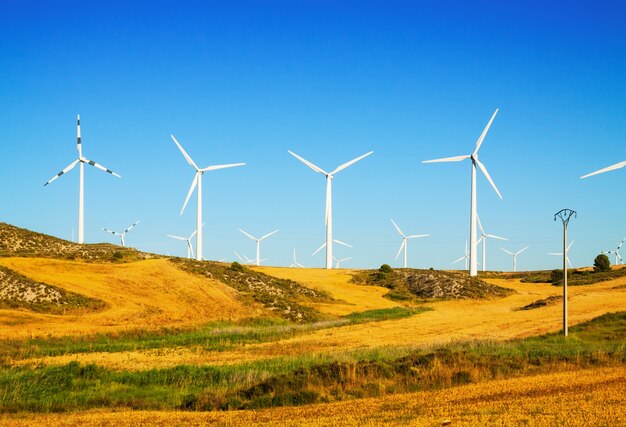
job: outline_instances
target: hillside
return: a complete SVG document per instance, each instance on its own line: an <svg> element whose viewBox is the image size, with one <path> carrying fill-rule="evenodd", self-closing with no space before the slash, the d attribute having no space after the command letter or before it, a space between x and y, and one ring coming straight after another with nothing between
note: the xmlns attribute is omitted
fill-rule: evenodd
<svg viewBox="0 0 626 427"><path fill-rule="evenodd" d="M0 256L22 256L70 259L78 259L86 261L111 261L115 262L153 258L154 255L144 253L128 247L123 247L105 243L95 244L79 244L0 222Z"/></svg>

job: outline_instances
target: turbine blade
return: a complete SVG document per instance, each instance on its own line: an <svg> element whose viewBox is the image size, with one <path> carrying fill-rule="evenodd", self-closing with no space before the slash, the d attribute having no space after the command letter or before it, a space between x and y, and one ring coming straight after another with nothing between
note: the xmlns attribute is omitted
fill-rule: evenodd
<svg viewBox="0 0 626 427"><path fill-rule="evenodd" d="M394 221L392 218L391 221L393 225L397 231L402 237L406 237L399 227Z"/></svg>
<svg viewBox="0 0 626 427"><path fill-rule="evenodd" d="M477 141L475 149L473 153L473 156L477 154L489 129L499 110L498 107L493 114L491 118Z"/></svg>
<svg viewBox="0 0 626 427"><path fill-rule="evenodd" d="M188 239L187 244L192 258L195 258L195 255L193 249L193 245L191 245L191 243Z"/></svg>
<svg viewBox="0 0 626 427"><path fill-rule="evenodd" d="M623 244L626 239L626 237L623 239L622 240L618 246L617 249L618 251L622 246Z"/></svg>
<svg viewBox="0 0 626 427"><path fill-rule="evenodd" d="M118 235L117 234L115 231L105 228L103 228L103 231L110 233L114 235Z"/></svg>
<svg viewBox="0 0 626 427"><path fill-rule="evenodd" d="M341 241L334 239L333 238L333 242L337 243L350 248L354 248L351 245Z"/></svg>
<svg viewBox="0 0 626 427"><path fill-rule="evenodd" d="M195 231L189 236L188 240L190 240L197 234L197 230L193 230Z"/></svg>
<svg viewBox="0 0 626 427"><path fill-rule="evenodd" d="M353 258L351 257L346 257L348 258L344 258L337 261L339 263L350 260L351 259Z"/></svg>
<svg viewBox="0 0 626 427"><path fill-rule="evenodd" d="M278 232L279 231L278 229L261 237L259 240L263 240L272 235Z"/></svg>
<svg viewBox="0 0 626 427"><path fill-rule="evenodd" d="M452 262L452 264L455 264L465 259L467 257L465 256L462 257Z"/></svg>
<svg viewBox="0 0 626 427"><path fill-rule="evenodd" d="M515 254L509 251L502 248L500 248L501 250L510 255L515 255Z"/></svg>
<svg viewBox="0 0 626 427"><path fill-rule="evenodd" d="M113 175L119 178L121 178L121 176L113 171L99 164L94 161L86 159L83 160L83 161L88 164L97 168L103 171Z"/></svg>
<svg viewBox="0 0 626 427"><path fill-rule="evenodd" d="M414 235L406 236L407 239L418 238L426 237L430 237L430 235L428 234L420 234L418 235Z"/></svg>
<svg viewBox="0 0 626 427"><path fill-rule="evenodd" d="M470 155L462 155L464 156L459 156L444 158L422 161L422 163L429 163L450 162L458 162L470 158Z"/></svg>
<svg viewBox="0 0 626 427"><path fill-rule="evenodd" d="M345 169L355 163L372 154L373 154L373 151L371 151L367 153L341 165L334 170L331 174L332 175L333 175Z"/></svg>
<svg viewBox="0 0 626 427"><path fill-rule="evenodd" d="M171 137L185 158L190 165L197 171L199 171L198 167L192 159L186 152L183 148L182 146L176 139L172 134Z"/></svg>
<svg viewBox="0 0 626 427"><path fill-rule="evenodd" d="M520 254L529 248L528 246L524 248L517 252L515 255L519 255Z"/></svg>
<svg viewBox="0 0 626 427"><path fill-rule="evenodd" d="M407 240L403 239L399 249L395 258L395 260L397 260L403 249L406 243L406 241Z"/></svg>
<svg viewBox="0 0 626 427"><path fill-rule="evenodd" d="M137 225L140 221L138 220L124 231L123 234L125 234L130 231L133 227Z"/></svg>
<svg viewBox="0 0 626 427"><path fill-rule="evenodd" d="M483 227L479 216L477 212L476 215L477 220L481 233L483 236L485 235Z"/></svg>
<svg viewBox="0 0 626 427"><path fill-rule="evenodd" d="M506 238L490 234L486 234L485 237L491 238L495 239L508 241L508 238Z"/></svg>
<svg viewBox="0 0 626 427"><path fill-rule="evenodd" d="M253 236L241 229L238 230L243 233L245 235L251 239L256 241L257 239ZM258 240L260 240L259 238Z"/></svg>
<svg viewBox="0 0 626 427"><path fill-rule="evenodd" d="M326 245L326 243L324 243L314 252L313 252L312 256L313 256L323 249Z"/></svg>
<svg viewBox="0 0 626 427"><path fill-rule="evenodd" d="M189 200L193 192L196 187L198 180L199 174L197 171L192 182L186 198L180 213L180 215L182 215Z"/></svg>
<svg viewBox="0 0 626 427"><path fill-rule="evenodd" d="M234 251L235 254L242 263L245 263L244 259L241 256L238 252Z"/></svg>
<svg viewBox="0 0 626 427"><path fill-rule="evenodd" d="M569 251L573 244L574 244L574 240L573 239L569 245L568 244L567 250Z"/></svg>
<svg viewBox="0 0 626 427"><path fill-rule="evenodd" d="M584 179L588 177L607 172L622 168L626 166L626 161L624 161L613 165L582 176L581 175L581 179Z"/></svg>
<svg viewBox="0 0 626 427"><path fill-rule="evenodd" d="M289 153L297 159L315 171L324 175L328 175L328 173L319 167L303 158L293 152L289 150L288 151Z"/></svg>
<svg viewBox="0 0 626 427"><path fill-rule="evenodd" d="M79 160L80 159L77 159L56 175L44 184L44 186L46 186L51 183L64 174L68 172L72 169L78 164Z"/></svg>
<svg viewBox="0 0 626 427"><path fill-rule="evenodd" d="M563 253L548 253L548 255L561 256L563 256Z"/></svg>
<svg viewBox="0 0 626 427"><path fill-rule="evenodd" d="M237 163L233 164L226 164L210 166L200 170L203 172L218 170L222 169L235 167L242 166L246 165L246 163Z"/></svg>
<svg viewBox="0 0 626 427"><path fill-rule="evenodd" d="M501 200L502 196L492 179L483 163L476 159L476 162L479 167L488 180L491 185Z"/></svg>
<svg viewBox="0 0 626 427"><path fill-rule="evenodd" d="M167 234L166 236L179 240L185 241L189 240L187 238L178 236L172 235Z"/></svg>
<svg viewBox="0 0 626 427"><path fill-rule="evenodd" d="M80 121L80 115L77 115L77 149L79 154L79 158L82 158L82 145L81 140Z"/></svg>

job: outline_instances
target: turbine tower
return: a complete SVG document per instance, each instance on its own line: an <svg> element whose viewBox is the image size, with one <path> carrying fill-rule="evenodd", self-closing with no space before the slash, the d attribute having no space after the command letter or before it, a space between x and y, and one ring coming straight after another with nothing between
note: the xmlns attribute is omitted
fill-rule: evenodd
<svg viewBox="0 0 626 427"><path fill-rule="evenodd" d="M187 246L187 258L193 258L194 256L193 248L191 242L191 241L198 231L196 230L188 237L183 237L179 236L171 235L168 234L167 236L178 240L185 241Z"/></svg>
<svg viewBox="0 0 626 427"><path fill-rule="evenodd" d="M294 247L293 252L293 262L290 266L291 268L298 267L303 268L305 267L297 262L296 254L296 250Z"/></svg>
<svg viewBox="0 0 626 427"><path fill-rule="evenodd" d="M179 215L182 215L187 204L196 186L198 187L197 196L197 214L196 231L197 235L196 240L196 259L201 261L203 256L202 249L202 196L202 177L205 172L246 165L243 163L227 164L210 166L200 169L172 134L171 137L185 158L189 165L193 167L195 171L195 175L181 211Z"/></svg>
<svg viewBox="0 0 626 427"><path fill-rule="evenodd" d="M104 231L120 237L121 242L121 246L125 247L125 236L133 227L137 225L140 221L136 221L135 223L130 226L121 233L116 232L112 230L105 228L103 228Z"/></svg>
<svg viewBox="0 0 626 427"><path fill-rule="evenodd" d="M509 251L502 248L500 249L503 251L512 256L513 256L513 272L516 272L516 257L530 247L526 247L514 253Z"/></svg>
<svg viewBox="0 0 626 427"><path fill-rule="evenodd" d="M501 237L494 235L485 233L478 214L477 215L477 219L478 223L481 233L481 237L478 242L482 242L482 272L486 271L486 242L487 238L491 238L501 240L508 240L507 238Z"/></svg>
<svg viewBox="0 0 626 427"><path fill-rule="evenodd" d="M424 161L421 163L457 162L470 159L472 163L471 172L471 192L470 215L470 251L469 255L470 267L470 276L477 276L477 254L476 221L477 202L476 197L476 170L477 166L485 176L501 200L501 195L483 163L478 160L478 152L489 129L495 117L499 110L497 108L478 139L474 150L472 154Z"/></svg>
<svg viewBox="0 0 626 427"><path fill-rule="evenodd" d="M431 236L427 234L417 235L412 235L406 236L392 218L391 220L392 223L399 235L403 238L402 243L398 251L395 259L397 260L399 256L404 248L404 257L403 268L407 268L407 245L409 239L425 237Z"/></svg>
<svg viewBox="0 0 626 427"><path fill-rule="evenodd" d="M80 114L77 117L77 142L78 158L43 185L46 186L54 181L58 178L72 169L79 163L79 200L78 223L78 243L83 245L84 241L84 164L86 163L121 179L121 176L105 167L95 162L84 157L82 151L80 124Z"/></svg>
<svg viewBox="0 0 626 427"><path fill-rule="evenodd" d="M316 172L326 176L326 210L325 214L326 236L326 269L333 269L333 252L332 221L332 180L335 174L339 172L373 153L373 150L363 155L341 165L331 172L327 172L314 164L297 155L291 151L287 151L293 156Z"/></svg>
<svg viewBox="0 0 626 427"><path fill-rule="evenodd" d="M465 255L454 261L453 262L452 264L455 264L463 260L465 260L465 270L468 270L468 259L469 261L468 246L467 241L466 239L465 246Z"/></svg>
<svg viewBox="0 0 626 427"><path fill-rule="evenodd" d="M582 176L581 175L581 179L583 179L599 174L615 170L622 168L626 166L626 161L624 161L613 165Z"/></svg>
<svg viewBox="0 0 626 427"><path fill-rule="evenodd" d="M548 253L549 255L558 256L563 256L563 252L559 252L561 253ZM569 251L572 246L574 242L574 240L573 239L567 247L567 252L569 252ZM569 253L566 258L569 266L572 267L572 265L569 258Z"/></svg>
<svg viewBox="0 0 626 427"><path fill-rule="evenodd" d="M260 258L260 242L265 239L278 232L279 231L278 229L261 237L262 238L256 238L245 231L241 229L239 229L239 231L248 237L256 242L256 265L259 266L261 261Z"/></svg>
<svg viewBox="0 0 626 427"><path fill-rule="evenodd" d="M612 252L615 256L615 265L622 264L623 264L623 260L619 251L626 240L626 236L619 244L615 250L602 252L600 253L607 254L612 254Z"/></svg>

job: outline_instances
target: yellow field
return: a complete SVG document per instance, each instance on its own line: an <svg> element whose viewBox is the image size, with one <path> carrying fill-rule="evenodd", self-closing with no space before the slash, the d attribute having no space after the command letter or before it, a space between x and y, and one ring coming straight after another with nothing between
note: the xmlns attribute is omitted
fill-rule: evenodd
<svg viewBox="0 0 626 427"><path fill-rule="evenodd" d="M112 412L102 411L62 414L21 414L0 416L0 422L7 426L60 425L68 426L170 425L271 426L363 426L388 425L434 426L450 421L452 426L506 425L543 426L549 425L578 426L602 425L611 426L625 425L626 415L626 367L582 370L495 381L434 391L422 392L299 407L285 407L254 411L208 412L194 413L177 412L131 411Z"/></svg>
<svg viewBox="0 0 626 427"><path fill-rule="evenodd" d="M531 336L561 330L562 309L560 304L528 311L515 311L515 309L551 295L558 295L562 290L546 284L525 284L515 280L490 279L489 282L517 290L516 294L501 299L477 301L446 301L427 304L435 309L409 318L361 324L317 331L281 341L247 345L229 351L211 352L196 348L183 348L112 353L87 353L22 360L19 364L63 364L73 361L98 364L113 369L127 369L131 362L135 369L143 369L174 366L180 364L223 364L304 354L308 355L342 353L352 350L371 349L389 346L431 346L457 341L488 339L498 341ZM570 287L569 315L571 324L581 323L608 312L622 311L626 305L626 288L614 289L618 285L626 284L626 277L589 286ZM334 295L343 295L347 302L357 304L363 290L346 291L350 276L341 271L334 274L334 280L316 284L317 288L323 288ZM296 278L295 274L306 274L307 270L285 269L264 269L289 278ZM308 280L326 280L325 273L314 269L312 275Z"/></svg>
<svg viewBox="0 0 626 427"><path fill-rule="evenodd" d="M77 293L105 301L108 307L98 312L72 315L52 315L35 313L24 310L0 310L0 338L7 338L117 332L122 330L153 329L167 327L187 327L221 319L238 319L259 315L259 309L239 301L236 291L217 281L198 277L181 271L168 261L163 259L149 260L125 264L101 264L33 258L0 258L0 264L34 280L44 282Z"/></svg>

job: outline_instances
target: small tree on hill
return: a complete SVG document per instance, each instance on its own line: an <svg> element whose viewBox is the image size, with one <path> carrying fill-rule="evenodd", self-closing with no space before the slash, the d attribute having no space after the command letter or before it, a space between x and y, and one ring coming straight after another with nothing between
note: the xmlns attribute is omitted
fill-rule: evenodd
<svg viewBox="0 0 626 427"><path fill-rule="evenodd" d="M602 272L609 271L611 270L610 261L607 255L603 254L599 254L594 260L594 272Z"/></svg>

